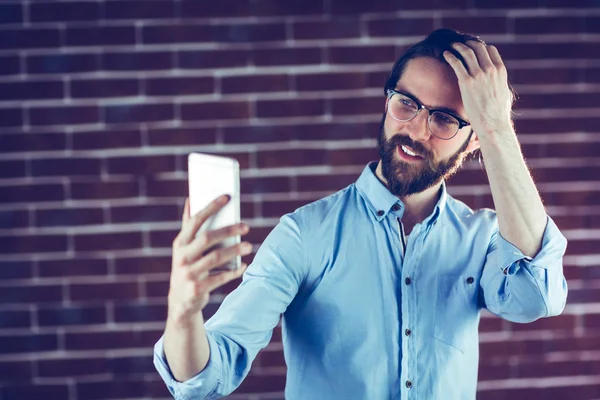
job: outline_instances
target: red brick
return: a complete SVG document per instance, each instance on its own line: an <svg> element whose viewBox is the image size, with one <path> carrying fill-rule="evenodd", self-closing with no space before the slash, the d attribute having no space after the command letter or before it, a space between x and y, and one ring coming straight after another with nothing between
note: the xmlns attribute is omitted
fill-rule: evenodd
<svg viewBox="0 0 600 400"><path fill-rule="evenodd" d="M381 12L397 10L401 10L402 8L400 4L390 0L379 0L367 2L363 2L338 0L331 0L331 12L335 14L348 14L352 15L357 14L375 12Z"/></svg>
<svg viewBox="0 0 600 400"><path fill-rule="evenodd" d="M579 0L576 2L572 2L568 0L544 0L544 7L553 8L557 7L558 8L588 8L597 6L596 0Z"/></svg>
<svg viewBox="0 0 600 400"><path fill-rule="evenodd" d="M112 20L123 19L147 19L174 18L176 15L176 3L168 0L156 0L144 2L142 7L138 1L118 1L112 0L105 3L106 9L106 19Z"/></svg>
<svg viewBox="0 0 600 400"><path fill-rule="evenodd" d="M154 366L147 362L147 356L127 356L123 357L112 357L109 361L110 369L113 374L129 375L143 373L154 373L155 371ZM165 386L161 379L161 383L163 383L163 387Z"/></svg>
<svg viewBox="0 0 600 400"><path fill-rule="evenodd" d="M257 153L257 164L259 168L266 168L287 167L296 166L317 165L328 164L328 151L321 149L305 149L303 150L290 150L262 151Z"/></svg>
<svg viewBox="0 0 600 400"><path fill-rule="evenodd" d="M6 24L23 23L23 4L0 4L0 24Z"/></svg>
<svg viewBox="0 0 600 400"><path fill-rule="evenodd" d="M65 399L69 398L69 385L64 383L44 384L33 384L29 383L22 385L11 385L5 386L0 389L0 393L3 399L34 399L38 398L57 399Z"/></svg>
<svg viewBox="0 0 600 400"><path fill-rule="evenodd" d="M109 373L109 360L105 358L91 358L87 357L85 358L42 359L37 362L39 376L44 378L51 377L66 377L105 374Z"/></svg>
<svg viewBox="0 0 600 400"><path fill-rule="evenodd" d="M353 72L349 73L314 73L299 75L295 75L295 88L299 91L328 91L339 90L362 89L368 87L366 74L359 72Z"/></svg>
<svg viewBox="0 0 600 400"><path fill-rule="evenodd" d="M31 315L30 311L20 310L2 310L2 317L0 320L0 328L29 328L31 324ZM2 369L2 363L0 363L0 372Z"/></svg>
<svg viewBox="0 0 600 400"><path fill-rule="evenodd" d="M176 25L156 25L144 26L142 29L142 42L146 44L159 43L196 43L210 40L213 31L209 25L202 25L195 23L181 23Z"/></svg>
<svg viewBox="0 0 600 400"><path fill-rule="evenodd" d="M31 81L11 82L0 83L0 100L32 100L55 99L61 99L64 95L64 86L63 82L59 80L41 81L29 80Z"/></svg>
<svg viewBox="0 0 600 400"><path fill-rule="evenodd" d="M162 179L158 180L151 177L147 179L147 188L146 186L147 195L153 197L178 197L183 198L188 196L188 184L187 180L179 179Z"/></svg>
<svg viewBox="0 0 600 400"><path fill-rule="evenodd" d="M545 331L549 330L556 331L574 331L576 324L576 316L566 314L547 318L543 318L531 323L524 324L512 323L508 323L512 331Z"/></svg>
<svg viewBox="0 0 600 400"><path fill-rule="evenodd" d="M146 296L150 298L156 297L166 299L169 291L169 283L168 279L166 280L154 281L145 281L145 288Z"/></svg>
<svg viewBox="0 0 600 400"><path fill-rule="evenodd" d="M53 2L33 3L30 5L29 16L30 21L35 22L66 21L94 21L100 19L100 4L88 2L62 2Z"/></svg>
<svg viewBox="0 0 600 400"><path fill-rule="evenodd" d="M250 103L245 101L221 101L219 102L191 103L185 103L181 105L181 116L182 120L190 121L191 120L234 119L245 119L250 117Z"/></svg>
<svg viewBox="0 0 600 400"><path fill-rule="evenodd" d="M0 178L17 178L26 176L26 169L24 160L9 160L7 161L0 161Z"/></svg>
<svg viewBox="0 0 600 400"><path fill-rule="evenodd" d="M110 222L115 223L136 223L145 222L168 221L175 221L181 219L181 214L178 206L174 205L158 205L146 205L124 206L120 207L114 206L110 208Z"/></svg>
<svg viewBox="0 0 600 400"><path fill-rule="evenodd" d="M434 29L433 17L427 18L399 18L391 19L387 18L370 20L367 25L369 37L400 37L412 35L427 35Z"/></svg>
<svg viewBox="0 0 600 400"><path fill-rule="evenodd" d="M514 367L510 365L506 364L498 365L484 365L480 363L479 368L478 380L481 381L491 380L508 379L512 377L514 373L513 372Z"/></svg>
<svg viewBox="0 0 600 400"><path fill-rule="evenodd" d="M171 269L171 256L148 256L146 257L133 257L115 258L115 273L118 274L137 275L159 273L170 273Z"/></svg>
<svg viewBox="0 0 600 400"><path fill-rule="evenodd" d="M96 259L77 258L73 259L42 260L38 262L38 272L40 277L65 277L84 276L107 275L108 272L108 268L106 259Z"/></svg>
<svg viewBox="0 0 600 400"><path fill-rule="evenodd" d="M357 38L361 36L360 27L360 22L357 17L353 16L354 17L343 18L326 21L306 21L296 22L292 25L293 35L294 39L327 39L350 38Z"/></svg>
<svg viewBox="0 0 600 400"><path fill-rule="evenodd" d="M290 178L286 176L277 176L275 177L263 177L243 178L241 181L241 193L246 194L269 193L285 193L291 190Z"/></svg>
<svg viewBox="0 0 600 400"><path fill-rule="evenodd" d="M3 287L0 293L0 299L2 303L40 303L59 302L63 300L62 291L62 286L58 285L43 285L39 284L35 286L25 285L14 285L7 287Z"/></svg>
<svg viewBox="0 0 600 400"><path fill-rule="evenodd" d="M52 48L60 46L60 33L58 28L24 28L23 27L16 29L2 29L2 46L3 50L16 49Z"/></svg>
<svg viewBox="0 0 600 400"><path fill-rule="evenodd" d="M134 130L110 130L107 129L99 131L89 131L72 133L72 137L73 149L82 150L86 149L121 148L136 148L141 147L141 135L140 131Z"/></svg>
<svg viewBox="0 0 600 400"><path fill-rule="evenodd" d="M290 100L271 100L257 101L256 106L256 113L258 118L290 117L307 116L317 116L324 115L325 111L325 102L321 99L292 99Z"/></svg>
<svg viewBox="0 0 600 400"><path fill-rule="evenodd" d="M140 82L136 79L82 79L80 80L72 80L70 84L70 94L72 98L94 98L115 97L136 96L140 94Z"/></svg>
<svg viewBox="0 0 600 400"><path fill-rule="evenodd" d="M257 363L260 367L264 368L269 367L284 367L286 366L282 351L273 351L263 350L258 354L257 359Z"/></svg>
<svg viewBox="0 0 600 400"><path fill-rule="evenodd" d="M242 67L248 65L249 55L248 50L237 49L235 50L194 50L190 51L186 50L182 50L177 53L177 60L179 68L186 69L226 68L227 67Z"/></svg>
<svg viewBox="0 0 600 400"><path fill-rule="evenodd" d="M11 185L3 184L0 188L0 203L26 202L57 201L65 199L64 185L60 184L38 184L16 185Z"/></svg>
<svg viewBox="0 0 600 400"><path fill-rule="evenodd" d="M168 172L176 170L176 155L157 155L155 156L118 157L108 158L108 170L109 174L125 174L148 175L160 172Z"/></svg>
<svg viewBox="0 0 600 400"><path fill-rule="evenodd" d="M15 56L2 56L0 59L0 75L10 75L19 74L21 71L20 61L19 57ZM0 19L2 14L2 12L0 9ZM0 5L0 8L4 6Z"/></svg>
<svg viewBox="0 0 600 400"><path fill-rule="evenodd" d="M584 16L584 22L585 32L588 33L599 33L600 31L600 17L598 16Z"/></svg>
<svg viewBox="0 0 600 400"><path fill-rule="evenodd" d="M162 322L166 321L167 315L167 304L139 304L131 303L133 304L117 305L116 304L114 312L116 322Z"/></svg>
<svg viewBox="0 0 600 400"><path fill-rule="evenodd" d="M276 0L260 0L260 1L253 3L253 10L256 15L261 16L272 16L307 15L322 14L324 11L324 2L321 0L290 0L283 2Z"/></svg>
<svg viewBox="0 0 600 400"><path fill-rule="evenodd" d="M76 53L72 54L55 54L31 55L26 57L26 68L27 72L32 74L36 73L47 74L61 74L77 72L84 72L97 71L100 67L100 56L95 54Z"/></svg>
<svg viewBox="0 0 600 400"><path fill-rule="evenodd" d="M171 52L138 52L134 53L128 52L115 52L111 53L102 53L102 69L110 71L141 71L164 70L170 70L173 66L173 56Z"/></svg>
<svg viewBox="0 0 600 400"><path fill-rule="evenodd" d="M157 25L144 27L142 35L144 43L184 43L189 42L193 43L204 42L255 42L278 41L285 40L285 26L280 23L246 24L229 24L211 25L185 24L174 25Z"/></svg>
<svg viewBox="0 0 600 400"><path fill-rule="evenodd" d="M104 106L105 123L112 124L138 122L167 121L174 119L174 105L165 103L166 104L138 104L126 105Z"/></svg>
<svg viewBox="0 0 600 400"><path fill-rule="evenodd" d="M538 0L503 0L502 2L496 1L475 0L473 5L477 8L488 9L501 9L524 8L534 8L538 7Z"/></svg>
<svg viewBox="0 0 600 400"><path fill-rule="evenodd" d="M148 140L150 146L170 146L185 145L208 144L216 143L217 139L217 128L193 128L178 128L150 129L148 132Z"/></svg>
<svg viewBox="0 0 600 400"><path fill-rule="evenodd" d="M136 348L141 347L138 340L136 332L130 331L105 331L101 332L85 332L69 333L65 334L65 346L67 350L83 350L106 349L117 349Z"/></svg>
<svg viewBox="0 0 600 400"><path fill-rule="evenodd" d="M553 84L576 83L581 81L585 70L574 68L557 68L517 68L509 70L509 74L512 84Z"/></svg>
<svg viewBox="0 0 600 400"><path fill-rule="evenodd" d="M100 176L100 159L84 158L57 158L55 159L35 159L31 161L31 174L34 176L80 176L85 175Z"/></svg>
<svg viewBox="0 0 600 400"><path fill-rule="evenodd" d="M15 279L25 279L33 277L33 262L29 261L0 261L0 279L4 280Z"/></svg>
<svg viewBox="0 0 600 400"><path fill-rule="evenodd" d="M69 290L71 301L81 301L102 300L106 301L113 300L127 300L139 297L139 286L137 282L125 282L121 283L117 282L102 282L104 283L86 284L71 284Z"/></svg>
<svg viewBox="0 0 600 400"><path fill-rule="evenodd" d="M289 91L289 77L286 75L248 75L244 76L239 76L225 77L221 78L221 89L222 93L237 93L268 92L285 92Z"/></svg>
<svg viewBox="0 0 600 400"><path fill-rule="evenodd" d="M328 50L328 60L329 64L356 64L389 63L391 68L396 58L396 48L393 46L376 46L372 45L368 46L363 46L330 47Z"/></svg>
<svg viewBox="0 0 600 400"><path fill-rule="evenodd" d="M57 305L57 307L43 307L37 310L37 318L39 326L70 326L79 325L102 324L106 323L106 310L104 306L69 306Z"/></svg>
<svg viewBox="0 0 600 400"><path fill-rule="evenodd" d="M179 233L179 229L177 230L153 230L150 234L150 243L152 248L168 248L172 247L173 242L175 238Z"/></svg>
<svg viewBox="0 0 600 400"><path fill-rule="evenodd" d="M596 93L546 93L542 94L527 94L521 95L517 103L517 109L544 108L557 108L566 109L573 108L577 109L582 108L591 108L595 107L598 96Z"/></svg>
<svg viewBox="0 0 600 400"><path fill-rule="evenodd" d="M569 16L561 15L563 16L541 17L527 17L515 18L514 23L514 29L516 34L540 34L549 33L553 34L566 33L582 33L584 26L584 19L580 16Z"/></svg>
<svg viewBox="0 0 600 400"><path fill-rule="evenodd" d="M283 392L285 388L285 382L286 380L285 373L278 375L260 375L262 376L252 375L247 377L240 386L238 390L242 393L278 392Z"/></svg>
<svg viewBox="0 0 600 400"><path fill-rule="evenodd" d="M148 95L160 96L167 95L175 95L179 96L188 95L195 95L211 93L214 91L214 79L210 77L170 77L168 78L148 78L145 82L145 93Z"/></svg>
<svg viewBox="0 0 600 400"><path fill-rule="evenodd" d="M358 177L358 174L345 174L341 175L337 174L329 174L325 175L320 175L312 176L308 175L298 176L296 179L297 190L302 192L319 191L331 191L331 192L339 190L356 181Z"/></svg>
<svg viewBox="0 0 600 400"><path fill-rule="evenodd" d="M379 156L378 150L374 146L373 148L361 149L331 150L329 156L329 164L337 166L344 165L344 166L348 165L363 166L371 161L378 160Z"/></svg>
<svg viewBox="0 0 600 400"><path fill-rule="evenodd" d="M29 234L25 236L21 236L13 235L0 237L0 253L7 254L29 253L46 252L63 252L67 250L67 237L64 235L39 235Z"/></svg>
<svg viewBox="0 0 600 400"><path fill-rule="evenodd" d="M285 214L293 212L297 209L310 202L306 200L288 200L286 201L265 201L261 202L261 213L262 217L272 218L276 218L280 217Z"/></svg>
<svg viewBox="0 0 600 400"><path fill-rule="evenodd" d="M95 123L99 122L99 108L94 106L56 106L52 107L33 107L28 110L30 125L65 125L78 124Z"/></svg>
<svg viewBox="0 0 600 400"><path fill-rule="evenodd" d="M508 21L506 17L478 16L475 18L468 16L442 16L440 25L447 28L454 29L465 32L472 32L478 35L483 34L506 34L508 31Z"/></svg>
<svg viewBox="0 0 600 400"><path fill-rule="evenodd" d="M2 361L0 364L0 382L5 383L17 383L31 379L33 375L33 362L29 361Z"/></svg>
<svg viewBox="0 0 600 400"><path fill-rule="evenodd" d="M50 150L64 150L66 147L66 135L63 133L21 133L13 134L5 133L0 136L0 147L3 152L28 152Z"/></svg>
<svg viewBox="0 0 600 400"><path fill-rule="evenodd" d="M41 226L45 227L50 226L68 226L89 225L102 224L104 221L102 208L61 208L59 209L38 209L35 213L35 218L36 226Z"/></svg>
<svg viewBox="0 0 600 400"><path fill-rule="evenodd" d="M323 63L323 57L321 48L301 47L295 47L293 48L279 48L257 49L252 51L251 57L252 63L256 66L306 65L314 64L318 65Z"/></svg>
<svg viewBox="0 0 600 400"><path fill-rule="evenodd" d="M12 127L21 126L23 123L23 111L19 108L0 108L0 127Z"/></svg>
<svg viewBox="0 0 600 400"><path fill-rule="evenodd" d="M182 18L198 18L221 17L238 17L251 15L256 10L257 6L256 4L250 5L250 0L223 0L216 2L202 2L191 0L181 1L181 12Z"/></svg>
<svg viewBox="0 0 600 400"><path fill-rule="evenodd" d="M121 26L101 26L99 27L86 27L82 28L68 27L65 31L65 44L72 47L79 46L99 46L122 45L132 45L136 43L136 38L135 27L131 26L127 27Z"/></svg>
<svg viewBox="0 0 600 400"><path fill-rule="evenodd" d="M590 42L561 42L560 51L557 51L557 46L555 42L547 43L538 43L512 42L506 44L498 45L499 51L504 60L511 60L560 59L566 60L577 59L596 59L600 58L600 43Z"/></svg>
<svg viewBox="0 0 600 400"><path fill-rule="evenodd" d="M137 249L142 247L142 236L140 232L112 232L114 233L98 234L79 234L74 237L75 248L76 252L110 250Z"/></svg>
<svg viewBox="0 0 600 400"><path fill-rule="evenodd" d="M71 182L70 187L71 198L76 199L103 199L126 198L135 198L140 195L139 182L135 181L96 182Z"/></svg>
<svg viewBox="0 0 600 400"><path fill-rule="evenodd" d="M334 115L353 115L376 114L382 114L385 110L385 97L383 96L367 97L337 98L331 99L331 113Z"/></svg>
<svg viewBox="0 0 600 400"><path fill-rule="evenodd" d="M77 387L78 399L84 400L107 399L121 399L144 398L148 398L147 395L148 389L146 380L139 378L129 377L125 380L110 380L104 381L82 382L77 383Z"/></svg>
<svg viewBox="0 0 600 400"><path fill-rule="evenodd" d="M541 134L552 133L581 132L597 132L597 128L600 123L600 118L592 117L564 118L566 117L544 117L546 118L532 119L515 119L515 125L518 133L543 133Z"/></svg>

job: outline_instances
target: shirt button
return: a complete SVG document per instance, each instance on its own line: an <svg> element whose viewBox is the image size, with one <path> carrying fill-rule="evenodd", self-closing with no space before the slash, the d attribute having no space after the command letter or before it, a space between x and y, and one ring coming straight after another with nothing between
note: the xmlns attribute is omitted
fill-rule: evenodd
<svg viewBox="0 0 600 400"><path fill-rule="evenodd" d="M474 282L474 278L472 277L468 277L466 280L467 284L472 284Z"/></svg>
<svg viewBox="0 0 600 400"><path fill-rule="evenodd" d="M398 211L400 208L401 207L397 204L395 204L392 206L392 210L394 211Z"/></svg>
<svg viewBox="0 0 600 400"><path fill-rule="evenodd" d="M410 389L412 386L412 382L409 380L407 380L405 384L406 386L406 387Z"/></svg>
<svg viewBox="0 0 600 400"><path fill-rule="evenodd" d="M406 328L405 333L406 336L410 336L412 333L413 332L409 329L407 329Z"/></svg>
<svg viewBox="0 0 600 400"><path fill-rule="evenodd" d="M378 216L382 216L384 213L384 211L382 210L378 210L377 213Z"/></svg>
<svg viewBox="0 0 600 400"><path fill-rule="evenodd" d="M406 285L410 285L411 284L411 280L408 276L406 279L405 277L405 283Z"/></svg>

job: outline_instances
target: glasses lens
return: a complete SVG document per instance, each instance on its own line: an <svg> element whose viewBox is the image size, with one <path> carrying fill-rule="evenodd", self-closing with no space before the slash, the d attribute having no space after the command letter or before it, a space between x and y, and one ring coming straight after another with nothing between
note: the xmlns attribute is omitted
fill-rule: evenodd
<svg viewBox="0 0 600 400"><path fill-rule="evenodd" d="M433 134L441 138L446 139L452 138L458 131L460 125L458 120L452 116L443 112L436 111L431 113L429 119L429 126Z"/></svg>
<svg viewBox="0 0 600 400"><path fill-rule="evenodd" d="M401 94L396 93L389 99L389 110L393 117L399 120L406 121L412 119L419 110L418 105L411 99Z"/></svg>

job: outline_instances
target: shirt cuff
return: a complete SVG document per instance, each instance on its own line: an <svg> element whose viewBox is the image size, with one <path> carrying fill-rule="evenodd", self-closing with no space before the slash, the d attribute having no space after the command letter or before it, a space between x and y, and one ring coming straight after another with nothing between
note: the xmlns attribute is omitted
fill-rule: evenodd
<svg viewBox="0 0 600 400"><path fill-rule="evenodd" d="M214 360L219 356L213 357L219 351L216 343L210 334L207 331L207 336L210 348L211 356L204 370L188 380L183 382L179 382L174 378L166 359L164 352L164 336L162 336L154 346L154 364L159 374L165 383L170 392L176 400L189 400L199 398L208 398L217 388L219 384L220 368Z"/></svg>
<svg viewBox="0 0 600 400"><path fill-rule="evenodd" d="M497 245L501 259L500 267L505 275L513 275L517 273L523 263L530 264L544 268L549 265L556 264L553 262L547 262L544 260L553 261L558 253L563 253L566 248L566 240L552 219L547 215L547 223L543 235L541 248L537 255L533 258L526 256L515 246L502 237L498 231L498 236Z"/></svg>

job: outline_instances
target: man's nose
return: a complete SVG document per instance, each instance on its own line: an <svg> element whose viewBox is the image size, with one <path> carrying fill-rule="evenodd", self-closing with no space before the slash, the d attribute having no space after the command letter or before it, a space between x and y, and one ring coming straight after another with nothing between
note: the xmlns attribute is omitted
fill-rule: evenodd
<svg viewBox="0 0 600 400"><path fill-rule="evenodd" d="M410 138L414 141L426 142L431 137L431 133L428 126L428 122L429 114L426 109L421 109L419 113L410 121L407 123L408 133Z"/></svg>

